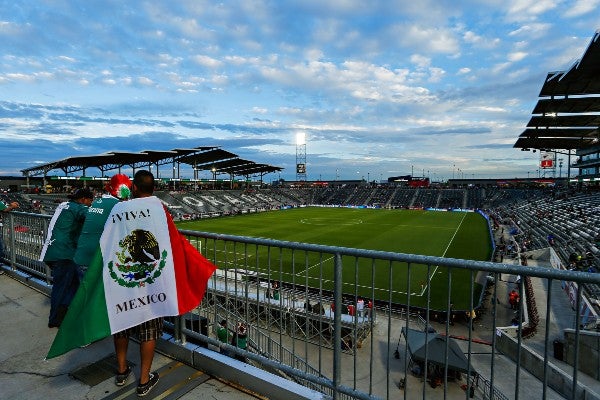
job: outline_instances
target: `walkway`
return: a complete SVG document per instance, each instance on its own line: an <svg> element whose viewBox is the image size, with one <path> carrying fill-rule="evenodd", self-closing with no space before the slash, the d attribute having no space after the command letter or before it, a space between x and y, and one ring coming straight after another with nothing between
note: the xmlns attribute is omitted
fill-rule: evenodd
<svg viewBox="0 0 600 400"><path fill-rule="evenodd" d="M135 398L135 380L131 379L125 388L117 388L113 383L112 357L115 353L110 338L48 361L43 360L57 331L46 328L49 300L46 296L0 272L0 313L3 317L0 334L3 339L0 343L0 398L9 400L28 399L120 399ZM153 366L161 372L161 381L148 398L183 399L225 399L230 400L263 398L196 370L158 353ZM356 361L361 375L356 377L359 386L366 387L370 379L375 389L386 388L386 366L388 358L393 356L401 327L405 321L392 319L391 348L387 348L388 332L387 318L380 318L372 336L363 343ZM423 398L422 389L426 392L425 398L444 398L443 389L424 385L420 379L408 374L406 392L397 386L404 373L404 339L399 346L400 359L390 359L390 398ZM559 285L554 284L553 291L550 341L560 337L562 330L571 326L573 320L564 316L574 314ZM496 354L494 361L494 385L509 399L515 398L516 365L504 356ZM534 337L524 340L523 344L539 351L543 351L543 328L545 321L546 290L543 281L536 278L533 282L540 319L540 328ZM510 325L512 311L506 302L508 292L514 285L515 276L505 276L497 284L499 303L496 312L497 327ZM491 346L483 344L473 344L471 361L475 369L489 380L491 361ZM542 392L541 382L522 369L519 376L519 399L538 399ZM491 307L487 304L488 312L476 321L473 338L491 342L494 334ZM452 400L465 398L465 392L461 388L463 381L449 383L445 398ZM470 332L462 322L450 327L450 334L457 337L468 337ZM136 344L132 342L128 359L134 366L134 373L140 370ZM370 366L367 356L372 342L377 355L372 376L368 374ZM597 381L580 372L579 381L591 388L600 386ZM550 353L550 362L572 375L572 367L553 358ZM445 332L445 325L431 322L437 332ZM556 392L549 391L547 399L562 399ZM468 342L459 340L459 345L466 354ZM309 354L318 354L318 349L310 348ZM476 392L475 399L481 399L481 392ZM353 382L343 382L351 386ZM345 362L355 361L351 358Z"/></svg>
<svg viewBox="0 0 600 400"><path fill-rule="evenodd" d="M0 398L7 400L90 399L136 399L136 378L130 378L127 385L120 388L114 385L113 357L114 351L111 337L97 342L83 349L74 350L62 356L49 360L43 360L57 331L47 327L48 297L0 272L0 314L3 318L0 331ZM195 399L242 400L262 398L214 378L163 355L157 353L152 368L160 371L161 378L158 384L146 398L177 399L190 400ZM133 366L134 374L139 371L138 345L132 341L127 358Z"/></svg>

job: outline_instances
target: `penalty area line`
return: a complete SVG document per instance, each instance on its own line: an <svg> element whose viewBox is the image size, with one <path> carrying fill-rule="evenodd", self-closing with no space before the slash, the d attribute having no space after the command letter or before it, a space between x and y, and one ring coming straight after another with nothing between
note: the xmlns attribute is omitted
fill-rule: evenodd
<svg viewBox="0 0 600 400"><path fill-rule="evenodd" d="M444 258L462 225L463 222L466 217L467 213L465 212L458 225L452 237L443 253L441 257ZM439 266L435 264L433 272L431 273L431 277L428 282L431 282L433 278L434 278ZM426 285L422 285L422 289L420 294L417 296L421 297L424 295L426 290L428 289L429 285L425 284Z"/></svg>

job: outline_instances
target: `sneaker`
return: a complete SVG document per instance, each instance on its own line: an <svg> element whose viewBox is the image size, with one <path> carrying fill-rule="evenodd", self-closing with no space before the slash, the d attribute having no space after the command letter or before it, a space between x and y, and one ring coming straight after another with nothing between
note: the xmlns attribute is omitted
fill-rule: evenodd
<svg viewBox="0 0 600 400"><path fill-rule="evenodd" d="M159 379L159 374L156 372L150 373L149 380L146 384L138 384L137 389L137 395L138 397L142 397L148 394L151 390L157 383Z"/></svg>
<svg viewBox="0 0 600 400"><path fill-rule="evenodd" d="M132 371L130 367L128 365L127 368L124 373L117 373L115 377L115 385L118 386L122 386L125 384L129 377Z"/></svg>

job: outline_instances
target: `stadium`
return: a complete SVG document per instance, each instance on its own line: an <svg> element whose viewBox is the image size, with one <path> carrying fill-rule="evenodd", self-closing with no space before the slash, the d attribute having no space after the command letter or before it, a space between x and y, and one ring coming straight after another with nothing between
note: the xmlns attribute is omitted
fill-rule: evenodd
<svg viewBox="0 0 600 400"><path fill-rule="evenodd" d="M204 344L201 334L210 334L214 322L221 319L250 321L255 342L250 351L263 352L260 335L283 334L277 345L293 349L298 341L311 348L302 358L310 364L318 352L330 352L336 347L332 324L336 294L335 255L326 253L332 245L347 249L363 249L367 254L343 254L340 261L342 265L340 340L344 356L363 364L367 343L379 336L381 327L386 324L393 333L391 352L404 357L398 330L404 320L421 332L425 325L443 333L445 327L477 325L477 340L492 342L493 337L480 331L494 306L490 299L505 296L497 293L503 280L516 282L518 273L478 272L435 263L431 259L402 261L380 258L379 253L401 253L447 259L542 265L556 263L557 267L595 273L598 263L594 214L581 211L600 208L600 199L592 188L578 190L565 186L541 186L535 181L510 187L503 185L480 187L463 181L442 187L417 187L345 182L338 185L307 184L297 187L248 185L244 189L208 188L192 190L171 187L167 180L156 194L168 208L183 232L207 232L188 238L221 268L205 303L190 321L188 340ZM582 298L570 297L574 305L579 300L581 311L568 318L570 327L596 331L599 288L595 283L582 283ZM17 193L3 194L3 202L20 201L26 216L38 213L51 215L56 205L66 199L66 193ZM31 233L40 222L28 216L14 227L15 239L27 244L35 243L33 254L17 251L14 262L30 271L40 270L32 261L42 240ZM545 312L529 302L525 303L526 317L520 338L525 341L540 335L539 314ZM373 302L372 309L357 319L351 306L360 299ZM321 248L283 247L286 243L310 243ZM472 355L471 367L478 372L478 382L486 382ZM534 299L533 287L522 286L526 299ZM278 301L267 295L274 285L279 289ZM471 308L478 314L470 321L465 315ZM403 385L410 383L412 373L408 370ZM549 234L554 236L554 246L549 250ZM497 379L493 393L502 393ZM303 382L304 387L318 388L314 383ZM5 229L4 238L11 237Z"/></svg>
<svg viewBox="0 0 600 400"><path fill-rule="evenodd" d="M356 180L348 181L305 180L264 182L264 176L282 170L275 166L249 161L218 147L107 153L85 157L69 157L23 170L23 177L0 178L3 203L20 202L20 210L5 215L2 232L4 250L3 272L47 293L51 282L48 270L38 259L51 214L74 188L89 187L100 193L111 173L150 169L159 182L156 193L191 243L220 268L210 280L205 300L192 314L169 319L169 333L160 347L167 356L254 391L268 390L275 399L293 393L293 398L394 398L401 392L405 398L437 398L443 392L450 398L574 398L599 399L599 388L600 241L597 124L584 113L600 109L598 98L582 96L599 92L596 60L600 57L600 45L594 40L575 69L548 75L529 125L516 141L515 149L540 152L548 177L490 180L464 178L432 183L427 177L390 177L385 181ZM248 361L238 364L217 353L220 345L213 335L220 320L248 324L249 349L227 348ZM556 177L557 154L569 155L567 178ZM557 104L569 117L551 116L554 129L547 128L550 108ZM306 174L306 155L301 153L296 163L299 178ZM521 300L514 305L507 297L510 290L518 290ZM189 178L176 173L183 165L195 172ZM198 179L199 170L211 171L213 179ZM577 177L572 177L570 167L578 169Z"/></svg>

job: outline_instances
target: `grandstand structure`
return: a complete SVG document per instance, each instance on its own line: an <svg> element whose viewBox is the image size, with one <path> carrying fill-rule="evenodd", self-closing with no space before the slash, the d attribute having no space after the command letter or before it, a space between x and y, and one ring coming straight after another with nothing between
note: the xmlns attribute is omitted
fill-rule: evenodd
<svg viewBox="0 0 600 400"><path fill-rule="evenodd" d="M498 248L508 257L515 257L518 252L528 258L532 252L550 248L560 257L562 267L600 273L600 197L591 192L545 189L466 188L461 189L354 186L335 188L270 188L252 191L211 191L188 193L158 192L160 197L176 218L185 219L202 218L258 212L283 208L309 205L427 209L434 210L483 209L513 229L515 239L510 252L502 246ZM584 287L596 310L600 315L600 287L592 284ZM555 237L551 244L548 239L549 235ZM578 258L575 263L571 260L574 254Z"/></svg>
<svg viewBox="0 0 600 400"><path fill-rule="evenodd" d="M376 305L377 324L372 316L356 318L342 311L341 301L335 300L339 308L332 312L332 305L305 307L305 303L314 305L323 300L323 292L312 298L310 292L281 286L280 298L276 299L269 293L269 280L251 280L242 268L253 263L251 246L258 241L271 248L274 241L262 238L235 241L227 235L185 232L193 244L209 250L211 241L224 241L222 247L230 250L227 257L238 265L236 270L222 270L211 279L206 300L194 315L185 316L191 322L172 320L173 330L184 329L188 341L197 340L201 347L215 346L217 342L210 337L210 321L249 321L249 364L261 365L269 371L282 370L287 377L293 371L281 367L287 365L304 372L292 379L304 386L319 391L328 391L318 383L330 376L335 376L335 367L331 371L329 365L345 366L339 380L349 387L357 387L365 393L371 391L368 379L356 384L357 377L370 370L369 376L385 376L390 374L390 365L405 365L392 352L396 343L390 333L407 323L421 330L433 324L442 332L450 327L431 316L418 314L404 315ZM233 212L258 212L262 210L314 204L338 199L347 207L353 201L370 204L394 204L427 209L430 201L438 206L443 202L450 209L463 205L486 204L490 215L503 227L510 226L511 233L496 228L497 237L514 237L513 250L506 250L505 257L517 261L520 255L542 250L542 238L533 239L534 235L545 235L545 230L531 229L532 244L525 250L521 237L527 230L526 224L535 225L534 215L524 223L519 218L537 207L543 212L555 209L554 217L563 210L572 211L570 218L574 220L581 217L578 207L593 199L595 195L537 189L472 189L392 188L359 186L351 188L268 188L255 190L157 191L157 195L176 214L178 205L185 205L198 212L195 217L201 218L200 210L212 210L203 217L215 217ZM527 268L506 271L506 265L490 263L475 263L490 268L502 268L504 278L510 277L510 283L501 280L489 287L487 296L496 299L498 286L514 287L517 274L525 278L521 287L524 299L522 326L507 326L510 316L503 317L501 336L496 349L520 359L521 340L530 339L544 326L536 307L534 289ZM14 248L11 240L4 242L14 249L11 258L29 273L43 274L45 268L36 259L44 228L40 224L49 220L49 215L10 213L9 218L16 218L4 231L5 237L14 236ZM473 366L480 374L475 383L481 393L494 393L492 398L502 398L502 392L510 392L494 386L514 383L514 370L508 379L488 378L489 355L489 342L476 344L485 347L479 350L464 347L472 343L470 339L463 344L463 351L471 355L473 360L486 357ZM60 194L21 194L12 196L23 203L40 198L48 198L60 201ZM503 306L487 299L490 310L477 315L477 322L492 314L497 318L496 307L502 312ZM413 376L405 369L403 373L406 387L423 384L424 380ZM394 398L396 392L384 393L388 385L397 385L391 381L373 388L381 397ZM463 318L456 318L456 329L465 328L468 336L475 334ZM591 280L580 283L584 297L589 297L587 288L598 284ZM459 392L455 398L465 398L458 382L444 387ZM266 277L276 277L279 262L275 259ZM579 386L567 383L565 393L572 394ZM489 330L494 338L499 331L495 321ZM554 250L563 245L562 237L558 232ZM486 328L478 322L476 334L483 335ZM398 341L399 357L406 357ZM468 264L469 260L454 260L461 265ZM297 244L301 248L310 249L310 244ZM560 320L568 320L568 316L561 314ZM592 226L597 222L588 220L587 225ZM281 250L273 250L273 254L282 254ZM505 346L510 341L513 351ZM41 239L32 242L29 236ZM476 199L477 203L469 203L469 199ZM193 327L198 317L198 329ZM358 396L338 398L368 398ZM411 312L419 312L413 305ZM435 393L427 397L438 398Z"/></svg>
<svg viewBox="0 0 600 400"><path fill-rule="evenodd" d="M238 189L222 190L159 191L155 192L170 211L175 220L192 220L261 212L285 208L312 205L344 207L392 208L438 210L482 209L503 223L512 227L516 241L511 252L500 248L507 257L514 256L518 251L524 254L551 248L555 251L564 267L593 272L600 272L600 197L592 191L581 191L553 188L481 188L475 187L454 189L442 188L419 188L356 185L341 187L305 187L301 188L267 187L249 190ZM66 200L66 194L12 194L0 194L2 201L20 201L23 211L52 214L57 204ZM600 287L591 285L585 289L600 311ZM554 239L550 245L548 238L550 234ZM577 260L571 261L575 253Z"/></svg>
<svg viewBox="0 0 600 400"><path fill-rule="evenodd" d="M210 218L313 205L339 207L398 208L444 211L485 209L497 228L502 227L496 238L500 240L493 260L502 263L509 258L522 267L545 254L554 269L597 274L600 270L600 197L588 184L577 187L509 188L498 186L413 187L356 183L336 186L266 187L239 188L221 185L217 191L214 184L218 174L228 174L232 183L235 176L261 176L281 169L241 159L234 154L214 147L133 153L107 153L97 156L69 158L24 170L25 176L47 175L49 171L59 169L67 175L98 167L103 178L105 172L126 167L154 169L157 179L180 180L179 166L186 163L194 170L193 182L198 180L198 170L211 171L213 184L199 188L193 185L155 192L177 220ZM342 349L353 357L355 372L363 352L359 351L363 341L374 343L373 336L380 327L375 327L374 318L356 317L341 312L341 301L335 314L331 306L322 307L322 296L312 299L305 293L285 289L278 300L272 298L268 281L251 280L246 271L220 271L210 283L208 300L198 312L214 321L227 317L233 321L243 320L251 323L251 347L254 353L280 362L288 356L285 344L301 338L307 354L309 345L315 345L320 355L323 348L330 349L334 355ZM588 113L600 111L600 85L598 66L591 61L600 56L598 32L581 60L569 70L548 74L532 119L515 144L521 150L565 151L570 158L573 151L580 157L574 165L580 170L580 181L593 182L600 174L600 120ZM595 277L571 290L568 275L555 275L573 297L571 307L576 313L575 334L577 339L580 329L600 331L600 286ZM509 284L519 286L525 299L518 326L501 328L515 335L515 360L521 360L521 340L534 336L540 322L531 280L526 268L515 268L510 275L516 279ZM51 215L57 204L66 199L66 193L0 193L2 202L18 201L23 211ZM14 237L13 263L19 258L35 260L40 240L32 241L45 229L30 223L26 225L9 225L4 231ZM290 364L319 378L304 384L311 385L326 375L321 368L321 357L313 368L307 355L305 365L299 366L299 352L292 351ZM498 305L497 288L503 282L501 270L486 266L495 288L490 305L495 316ZM247 246L255 241L247 239L231 246L234 260L245 258ZM569 398L573 398L577 388L578 342L575 338L574 379ZM394 317L390 307L387 317L387 349L391 348L390 329ZM491 334L499 336L501 347L511 334L499 335L495 319ZM549 330L546 326L544 370L546 366ZM200 340L207 341L206 332L199 328ZM405 369L401 389L410 377ZM493 378L487 384L491 394L494 382ZM450 332L449 321L444 321L446 333ZM266 239L260 238L266 247L273 244ZM160 167L171 165L162 176ZM341 357L331 364L341 367ZM471 337L473 325L466 325ZM424 325L429 330L429 314ZM342 374L334 369L326 374ZM202 238L191 236L200 244ZM492 398L503 398L495 392ZM505 226L511 231L504 236ZM356 389L356 371L353 384Z"/></svg>
<svg viewBox="0 0 600 400"><path fill-rule="evenodd" d="M100 180L105 177L106 172L116 170L121 173L123 168L131 168L134 174L136 169L143 168L154 169L154 174L157 179L167 179L173 181L197 182L199 171L208 171L212 173L213 185L218 175L227 174L231 183L237 175L247 180L252 176L258 176L261 183L265 174L282 170L283 168L243 159L231 152L224 150L217 146L200 146L191 149L151 150L136 152L120 152L114 151L95 155L70 157L27 168L21 171L26 178L37 176L44 176L44 187L49 172L55 170L61 170L66 176L81 172L84 181L94 180L94 177L86 176L87 169L95 168L100 171ZM193 169L193 180L181 178L181 164L186 164ZM171 164L171 167L166 167L167 171L164 175L159 167Z"/></svg>
<svg viewBox="0 0 600 400"><path fill-rule="evenodd" d="M519 136L513 147L526 151L549 152L568 156L567 167L569 171L566 175L570 177L570 168L575 166L579 171L577 181L590 183L597 185L600 180L600 99L600 66L598 62L600 55L600 31L596 31L582 57L567 70L549 72L542 86L539 97L526 128ZM570 162L573 154L578 158L574 163Z"/></svg>

